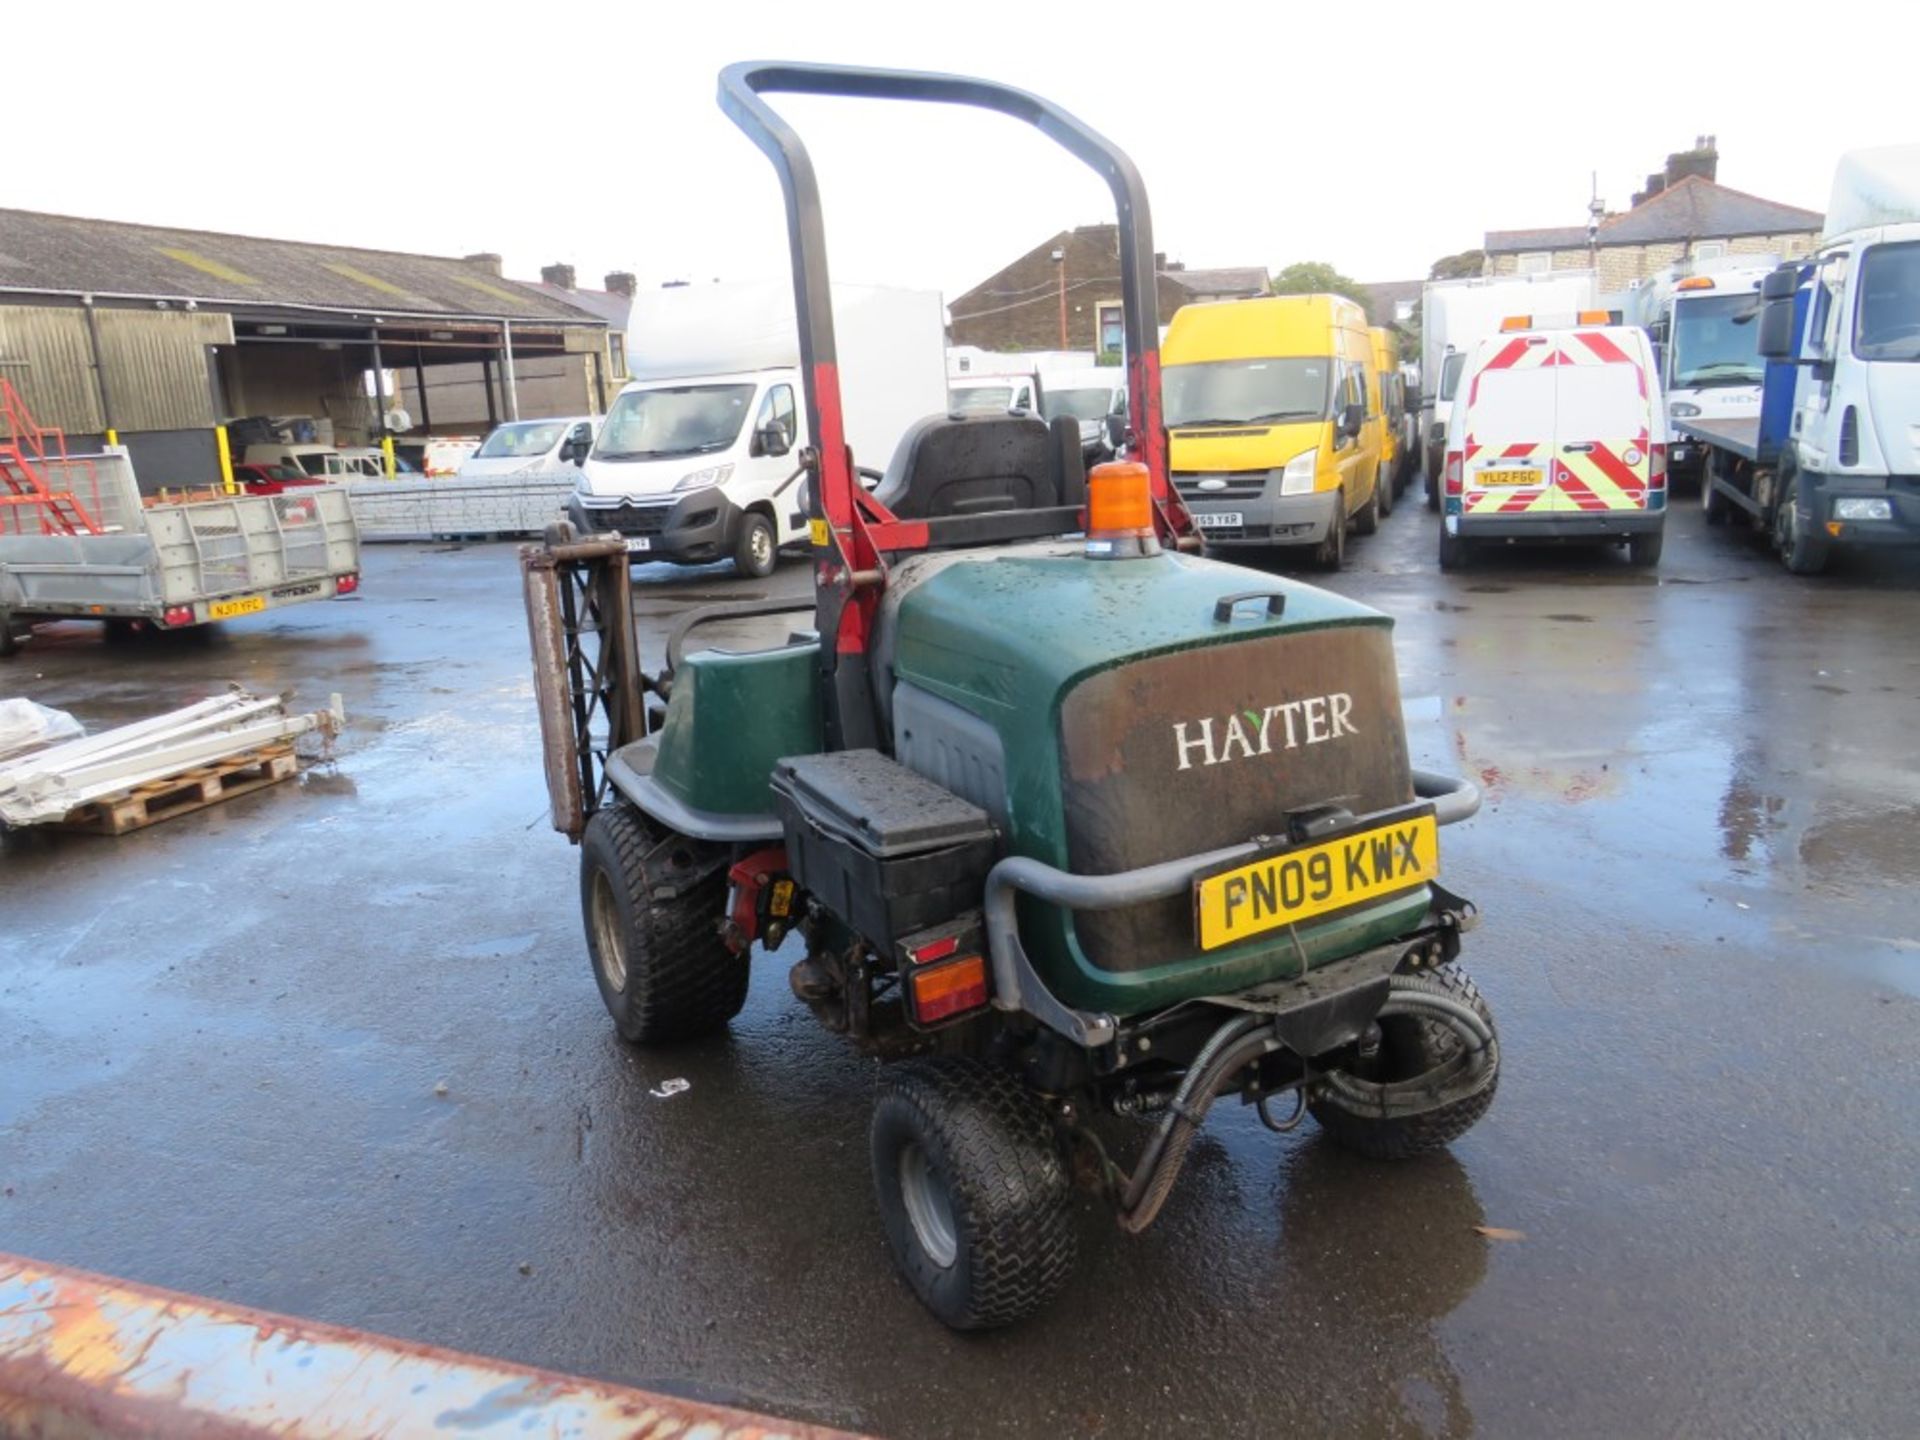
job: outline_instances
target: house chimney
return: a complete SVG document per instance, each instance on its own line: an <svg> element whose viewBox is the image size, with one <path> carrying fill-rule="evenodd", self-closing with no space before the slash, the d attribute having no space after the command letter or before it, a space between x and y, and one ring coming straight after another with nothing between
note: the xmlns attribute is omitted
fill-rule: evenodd
<svg viewBox="0 0 1920 1440"><path fill-rule="evenodd" d="M576 274L575 267L569 264L558 264L543 266L541 270L542 283L551 287L569 291L575 290Z"/></svg>
<svg viewBox="0 0 1920 1440"><path fill-rule="evenodd" d="M1668 155L1665 170L1665 180L1669 186L1687 177L1696 176L1711 181L1716 179L1718 157L1715 137L1708 135L1696 136L1695 146L1689 150Z"/></svg>
<svg viewBox="0 0 1920 1440"><path fill-rule="evenodd" d="M608 272L604 278L604 287L606 291L630 298L635 297L637 286L636 276L630 272Z"/></svg>
<svg viewBox="0 0 1920 1440"><path fill-rule="evenodd" d="M496 277L502 276L502 255L490 252L479 252L462 257L466 262L478 266Z"/></svg>

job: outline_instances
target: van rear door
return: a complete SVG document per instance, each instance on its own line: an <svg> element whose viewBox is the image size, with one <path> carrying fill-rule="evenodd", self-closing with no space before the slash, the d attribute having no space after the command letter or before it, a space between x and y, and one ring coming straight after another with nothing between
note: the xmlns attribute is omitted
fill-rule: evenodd
<svg viewBox="0 0 1920 1440"><path fill-rule="evenodd" d="M1559 337L1558 362L1552 369L1556 385L1553 509L1563 513L1646 509L1651 468L1650 387L1645 365L1630 343L1597 330L1580 330Z"/></svg>
<svg viewBox="0 0 1920 1440"><path fill-rule="evenodd" d="M1462 457L1463 512L1469 515L1515 514L1535 511L1551 489L1557 397L1554 368L1541 363L1551 355L1544 337L1519 335L1506 342L1468 382L1464 398L1467 408Z"/></svg>

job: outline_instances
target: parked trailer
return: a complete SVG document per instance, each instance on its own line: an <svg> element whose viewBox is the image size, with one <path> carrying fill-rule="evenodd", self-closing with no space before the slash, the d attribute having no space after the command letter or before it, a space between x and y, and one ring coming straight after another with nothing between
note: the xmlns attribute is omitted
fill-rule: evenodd
<svg viewBox="0 0 1920 1440"><path fill-rule="evenodd" d="M36 622L79 617L122 627L143 624L159 629L181 629L355 591L359 587L359 537L345 489L331 485L306 486L266 496L207 494L151 505L142 498L125 448L111 447L98 454L35 459L46 499L0 510L0 656L12 654ZM84 523L57 516L85 516Z"/></svg>

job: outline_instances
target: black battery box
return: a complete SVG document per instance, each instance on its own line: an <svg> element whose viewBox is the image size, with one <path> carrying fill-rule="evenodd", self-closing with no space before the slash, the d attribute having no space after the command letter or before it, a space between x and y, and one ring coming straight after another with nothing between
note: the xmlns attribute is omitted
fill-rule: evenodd
<svg viewBox="0 0 1920 1440"><path fill-rule="evenodd" d="M782 821L790 871L806 890L883 954L891 956L896 940L979 906L986 875L997 857L999 836L984 810L876 750L864 749L786 758L776 762L771 778L774 807Z"/></svg>

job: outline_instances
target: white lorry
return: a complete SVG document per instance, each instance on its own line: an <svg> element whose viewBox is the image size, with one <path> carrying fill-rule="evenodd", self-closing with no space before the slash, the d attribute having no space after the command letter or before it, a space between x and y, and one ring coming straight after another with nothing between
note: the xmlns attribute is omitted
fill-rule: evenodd
<svg viewBox="0 0 1920 1440"><path fill-rule="evenodd" d="M1837 547L1920 547L1920 145L1848 152L1838 163L1822 241L1811 257L1774 270L1762 283L1757 348L1767 362L1758 415L1745 419L1681 419L1676 428L1706 448L1702 501L1710 524L1739 515L1771 540L1790 572L1819 574Z"/></svg>
<svg viewBox="0 0 1920 1440"><path fill-rule="evenodd" d="M1779 264L1777 256L1744 256L1669 266L1640 284L1627 296L1625 319L1644 328L1655 346L1669 422L1758 418L1764 365L1757 346L1762 280ZM1700 473L1704 451L1700 442L1680 436L1668 452L1670 482L1692 483Z"/></svg>
<svg viewBox="0 0 1920 1440"><path fill-rule="evenodd" d="M763 577L772 573L779 548L807 537L801 454L812 444L804 406L792 288L784 282L665 288L636 298L630 321L628 356L633 378L614 401L590 452L582 461L567 516L581 534L619 532L634 557L696 564L731 558L744 576ZM839 378L849 445L856 464L876 479L910 424L947 408L943 304L938 292L835 284L832 294Z"/></svg>
<svg viewBox="0 0 1920 1440"><path fill-rule="evenodd" d="M1428 282L1422 290L1422 334L1420 414L1419 427L1428 509L1439 510L1439 482L1450 415L1461 370L1477 341L1498 333L1504 320L1516 316L1570 315L1595 308L1598 281L1592 270L1567 270L1534 275L1472 277Z"/></svg>

